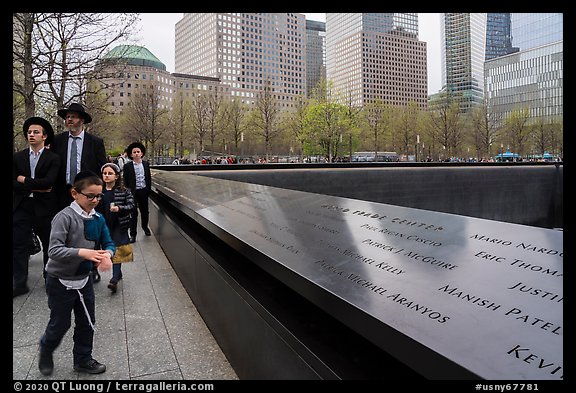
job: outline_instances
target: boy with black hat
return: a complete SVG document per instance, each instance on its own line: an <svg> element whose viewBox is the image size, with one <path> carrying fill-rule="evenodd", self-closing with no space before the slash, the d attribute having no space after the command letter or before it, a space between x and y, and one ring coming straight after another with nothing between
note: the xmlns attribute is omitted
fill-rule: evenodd
<svg viewBox="0 0 576 393"><path fill-rule="evenodd" d="M146 152L145 146L139 142L133 142L127 148L127 153L131 161L125 164L122 172L123 176L124 185L130 189L136 201L136 207L133 211L132 220L130 226L130 241L135 243L137 232L138 210L141 215L141 226L146 236L150 236L151 234L148 224L149 220L149 197L151 190L151 173L149 163L142 159Z"/></svg>
<svg viewBox="0 0 576 393"><path fill-rule="evenodd" d="M13 298L26 293L30 290L27 285L30 242L31 242L33 230L41 240L43 252L43 262L45 267L48 260L48 250L52 219L59 209L58 199L53 187L56 181L60 165L60 160L57 154L46 148L52 141L54 134L51 124L42 117L30 117L23 124L23 135L27 139L29 147L13 155L13 280Z"/></svg>

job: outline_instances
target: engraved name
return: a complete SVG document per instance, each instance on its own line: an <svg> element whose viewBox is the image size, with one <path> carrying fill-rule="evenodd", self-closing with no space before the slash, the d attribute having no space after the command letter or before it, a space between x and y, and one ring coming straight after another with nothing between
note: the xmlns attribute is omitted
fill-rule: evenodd
<svg viewBox="0 0 576 393"><path fill-rule="evenodd" d="M528 364L532 365L538 369L548 373L556 376L560 379L563 379L562 365L558 365L553 362L546 360L540 356L532 353L530 348L523 347L520 345L516 345L506 353Z"/></svg>

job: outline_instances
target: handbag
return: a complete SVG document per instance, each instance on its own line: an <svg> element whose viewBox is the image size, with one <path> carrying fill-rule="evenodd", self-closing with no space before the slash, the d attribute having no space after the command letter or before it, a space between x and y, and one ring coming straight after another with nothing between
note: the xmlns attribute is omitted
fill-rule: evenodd
<svg viewBox="0 0 576 393"><path fill-rule="evenodd" d="M132 262L133 260L133 247L131 243L123 245L117 246L116 245L116 250L114 256L112 257L112 261L114 264L119 263Z"/></svg>
<svg viewBox="0 0 576 393"><path fill-rule="evenodd" d="M34 231L32 231L32 235L31 242L29 250L29 255L34 255L38 253L42 250L41 245L41 243L37 235L36 235Z"/></svg>

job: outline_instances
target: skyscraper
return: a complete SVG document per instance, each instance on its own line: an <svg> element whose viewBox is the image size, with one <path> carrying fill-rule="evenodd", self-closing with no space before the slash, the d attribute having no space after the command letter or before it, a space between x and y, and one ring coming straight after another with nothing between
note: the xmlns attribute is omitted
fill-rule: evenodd
<svg viewBox="0 0 576 393"><path fill-rule="evenodd" d="M334 89L353 104L360 106L378 99L393 105L404 105L412 101L425 108L427 103L426 43L418 40L418 17L416 13L326 13L326 53L327 79L334 83Z"/></svg>
<svg viewBox="0 0 576 393"><path fill-rule="evenodd" d="M281 102L288 106L295 95L304 95L306 87L305 42L305 19L303 14L295 13L186 13L176 25L175 56L175 68L177 73L193 74L219 78L223 84L229 85L232 97L239 97L247 103L253 103L257 95L268 84Z"/></svg>
<svg viewBox="0 0 576 393"><path fill-rule="evenodd" d="M534 48L543 45L558 41L563 40L563 13L511 13L511 26L512 44L520 50L524 50Z"/></svg>
<svg viewBox="0 0 576 393"><path fill-rule="evenodd" d="M306 20L306 74L307 96L309 97L312 91L317 85L322 78L326 78L325 42L326 34L326 26L325 22Z"/></svg>
<svg viewBox="0 0 576 393"><path fill-rule="evenodd" d="M511 23L511 13L488 13L487 16L486 41L486 47L485 60L490 60L490 59L516 52L518 48L512 48Z"/></svg>
<svg viewBox="0 0 576 393"><path fill-rule="evenodd" d="M487 13L443 13L442 18L442 82L443 88L450 98L459 102L461 111L465 112L475 105L481 103L483 99L484 71L484 62L486 57Z"/></svg>

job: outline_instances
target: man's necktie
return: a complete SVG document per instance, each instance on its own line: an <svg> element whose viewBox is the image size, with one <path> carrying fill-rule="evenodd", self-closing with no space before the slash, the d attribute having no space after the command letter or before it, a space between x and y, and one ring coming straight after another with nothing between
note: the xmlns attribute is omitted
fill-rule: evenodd
<svg viewBox="0 0 576 393"><path fill-rule="evenodd" d="M78 171L77 170L77 141L80 137L70 136L72 140L69 159L70 175L70 184L74 184L74 179Z"/></svg>

